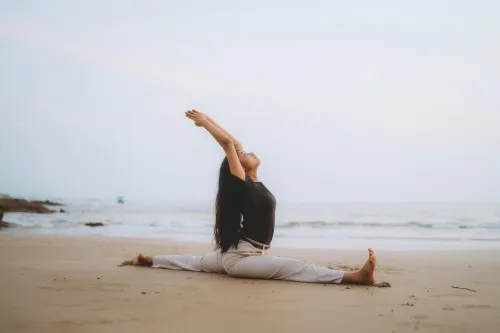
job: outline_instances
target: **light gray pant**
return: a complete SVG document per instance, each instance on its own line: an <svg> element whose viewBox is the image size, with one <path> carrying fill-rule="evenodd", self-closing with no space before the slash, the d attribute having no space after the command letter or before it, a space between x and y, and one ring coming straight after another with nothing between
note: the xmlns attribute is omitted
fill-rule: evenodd
<svg viewBox="0 0 500 333"><path fill-rule="evenodd" d="M153 256L153 268L162 268L176 270L183 270L214 273L228 274L229 276L241 278L286 280L292 281L316 283L341 283L344 275L344 271L334 270L324 267L317 266L298 260L278 257L268 256L267 251L256 248L251 243L241 240L238 244L237 249L232 248L222 255L220 252L214 252L199 256L194 256L189 254L175 255L161 255Z"/></svg>

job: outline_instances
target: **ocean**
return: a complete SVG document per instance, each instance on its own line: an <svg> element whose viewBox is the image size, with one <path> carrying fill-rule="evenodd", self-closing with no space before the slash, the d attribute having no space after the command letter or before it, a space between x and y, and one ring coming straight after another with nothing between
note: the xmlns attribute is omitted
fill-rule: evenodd
<svg viewBox="0 0 500 333"><path fill-rule="evenodd" d="M369 247L387 250L419 250L423 251L460 250L483 250L500 249L500 204L496 203L296 203L292 204L280 203L277 208L275 233L272 246L279 247L344 249L365 249ZM66 205L53 208L58 210L62 208L67 212L44 215L40 214L8 213L4 218L5 221L17 223L21 228L12 229L8 232L33 234L86 235L133 238L159 238L208 243L212 243L212 231L214 220L213 203L178 203L128 200L123 204L119 204L113 199L64 200L55 198ZM92 228L85 226L86 222L102 222L107 226Z"/></svg>

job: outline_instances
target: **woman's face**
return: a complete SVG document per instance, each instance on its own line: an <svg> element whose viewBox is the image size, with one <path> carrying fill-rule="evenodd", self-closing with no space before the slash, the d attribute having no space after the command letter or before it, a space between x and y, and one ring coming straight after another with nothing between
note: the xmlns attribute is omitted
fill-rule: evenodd
<svg viewBox="0 0 500 333"><path fill-rule="evenodd" d="M248 153L242 150L237 150L237 153L241 164L246 171L257 169L261 162L259 158L252 152Z"/></svg>

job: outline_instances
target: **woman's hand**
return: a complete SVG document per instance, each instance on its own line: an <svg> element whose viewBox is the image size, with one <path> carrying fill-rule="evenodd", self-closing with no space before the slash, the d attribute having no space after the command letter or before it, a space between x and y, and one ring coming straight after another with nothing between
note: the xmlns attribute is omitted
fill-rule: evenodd
<svg viewBox="0 0 500 333"><path fill-rule="evenodd" d="M245 172L239 160L236 150L236 146L233 141L233 137L224 130L209 117L202 113L193 109L185 112L186 117L194 121L195 125L199 127L204 127L220 145L225 152L228 160L231 173L244 181L245 179ZM241 147L241 146L238 142L238 146Z"/></svg>
<svg viewBox="0 0 500 333"><path fill-rule="evenodd" d="M201 127L203 126L206 121L207 123L207 118L204 114L193 109L185 112L186 117L190 118L189 119L193 120L196 126Z"/></svg>

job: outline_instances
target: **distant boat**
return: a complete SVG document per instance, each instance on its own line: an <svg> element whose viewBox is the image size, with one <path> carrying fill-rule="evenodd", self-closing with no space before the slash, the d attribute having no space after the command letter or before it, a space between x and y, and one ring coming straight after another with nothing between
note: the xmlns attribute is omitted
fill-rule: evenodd
<svg viewBox="0 0 500 333"><path fill-rule="evenodd" d="M124 204L125 200L124 196L117 196L117 203L122 204Z"/></svg>

